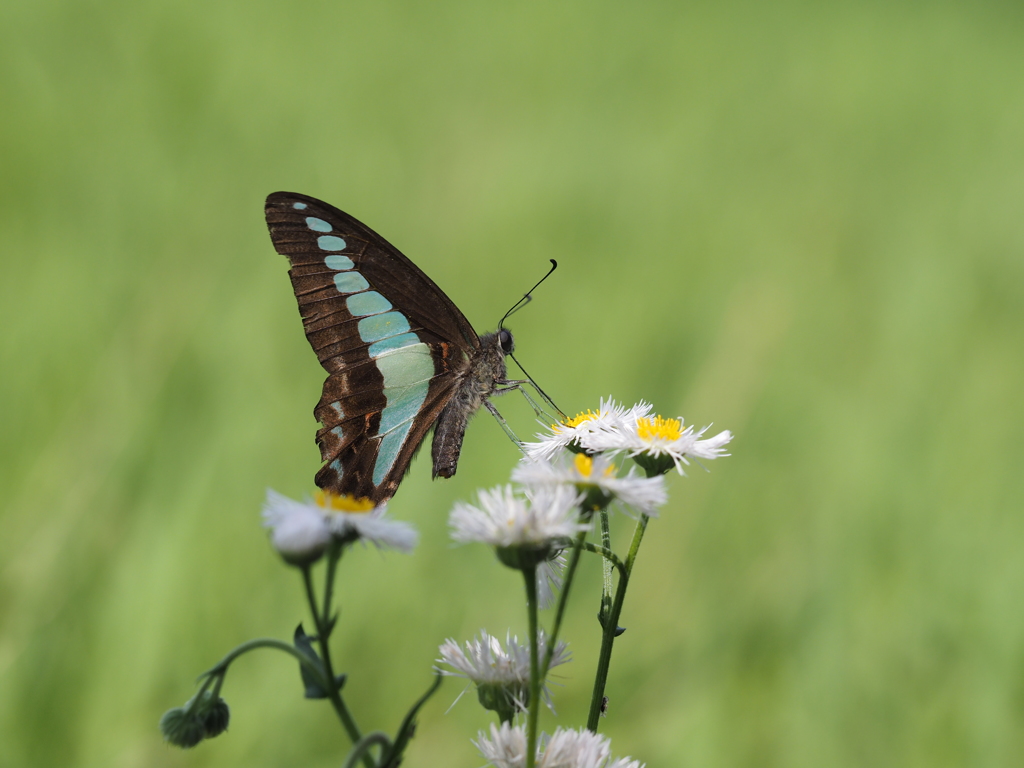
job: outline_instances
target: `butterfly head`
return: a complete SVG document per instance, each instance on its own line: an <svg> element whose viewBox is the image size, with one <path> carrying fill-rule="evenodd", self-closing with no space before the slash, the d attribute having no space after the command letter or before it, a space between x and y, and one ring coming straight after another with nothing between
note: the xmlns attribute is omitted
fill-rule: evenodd
<svg viewBox="0 0 1024 768"><path fill-rule="evenodd" d="M510 331L504 328L500 328L497 333L497 339L500 347L504 355L510 355L514 350L514 338Z"/></svg>

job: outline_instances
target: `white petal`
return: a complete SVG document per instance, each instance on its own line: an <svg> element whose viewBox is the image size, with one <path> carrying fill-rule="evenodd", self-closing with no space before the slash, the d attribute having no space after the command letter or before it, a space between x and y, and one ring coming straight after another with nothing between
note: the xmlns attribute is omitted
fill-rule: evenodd
<svg viewBox="0 0 1024 768"><path fill-rule="evenodd" d="M271 529L271 544L287 561L296 562L313 559L321 554L330 542L331 533L322 513L314 506L292 500L268 488L267 495L263 510L264 526Z"/></svg>

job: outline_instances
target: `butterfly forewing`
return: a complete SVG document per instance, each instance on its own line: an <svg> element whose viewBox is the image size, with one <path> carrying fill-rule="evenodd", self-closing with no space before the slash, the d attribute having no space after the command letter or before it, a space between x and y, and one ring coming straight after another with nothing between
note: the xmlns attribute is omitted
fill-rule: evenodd
<svg viewBox="0 0 1024 768"><path fill-rule="evenodd" d="M316 476L317 485L336 492L368 497L379 503L393 495L416 450L451 396L458 377L480 341L467 320L436 284L388 242L360 222L326 203L303 195L279 192L267 197L266 218L275 249L290 260L289 271L308 340L329 375L314 414L323 427L316 434L325 465Z"/></svg>

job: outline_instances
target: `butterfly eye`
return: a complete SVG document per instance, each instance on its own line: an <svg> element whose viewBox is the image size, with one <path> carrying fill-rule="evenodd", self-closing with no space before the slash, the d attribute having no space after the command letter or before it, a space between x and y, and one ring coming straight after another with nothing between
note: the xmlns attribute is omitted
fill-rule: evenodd
<svg viewBox="0 0 1024 768"><path fill-rule="evenodd" d="M512 334L508 331L502 328L498 333L498 339L503 353L507 355L512 353L514 349L514 343Z"/></svg>

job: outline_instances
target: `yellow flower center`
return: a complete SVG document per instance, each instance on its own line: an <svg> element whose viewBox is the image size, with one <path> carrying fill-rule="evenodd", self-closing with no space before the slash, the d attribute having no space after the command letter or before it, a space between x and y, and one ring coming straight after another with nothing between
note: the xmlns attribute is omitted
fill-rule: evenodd
<svg viewBox="0 0 1024 768"><path fill-rule="evenodd" d="M577 453L574 457L574 464L577 471L583 478L589 478L592 472L593 466L593 461L591 457L583 453Z"/></svg>
<svg viewBox="0 0 1024 768"><path fill-rule="evenodd" d="M656 415L653 419L643 418L638 419L637 424L639 437L644 440L649 441L656 439L671 441L679 440L682 433L682 421L678 419L665 419Z"/></svg>
<svg viewBox="0 0 1024 768"><path fill-rule="evenodd" d="M314 499L317 505L327 510L351 513L363 513L371 511L375 506L369 498L352 496L348 494L337 494L321 490L316 492Z"/></svg>
<svg viewBox="0 0 1024 768"><path fill-rule="evenodd" d="M577 427L589 420L597 419L601 414L600 410L597 414L589 409L584 413L579 413L574 417L563 420L561 424L551 426L554 431L560 431L561 427L573 428Z"/></svg>

